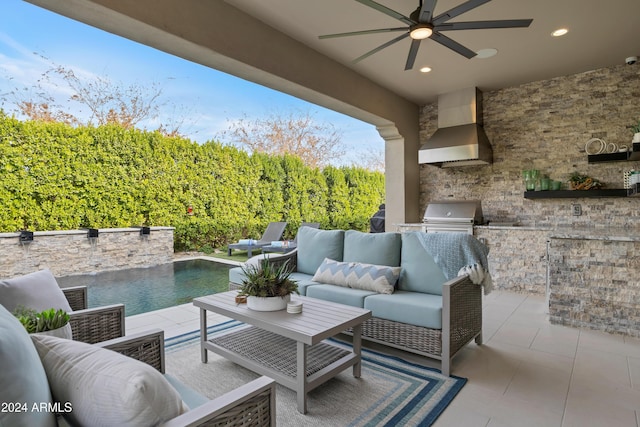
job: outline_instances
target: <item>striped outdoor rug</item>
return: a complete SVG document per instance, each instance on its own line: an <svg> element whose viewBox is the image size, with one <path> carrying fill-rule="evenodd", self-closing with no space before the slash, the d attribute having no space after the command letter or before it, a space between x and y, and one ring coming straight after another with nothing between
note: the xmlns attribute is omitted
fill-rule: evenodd
<svg viewBox="0 0 640 427"><path fill-rule="evenodd" d="M302 415L297 410L296 397L293 391L278 385L276 401L277 425L294 427L307 426L429 426L436 420L468 380L458 377L444 377L436 370L411 363L397 358L363 348L362 378L354 378L350 368L312 391L308 395L308 414ZM184 335L166 340L166 371L205 396L213 398L255 379L258 375L209 351L209 362L205 364L200 363L199 330ZM209 337L243 327L241 322L230 321L209 327ZM330 340L334 344L349 348L349 344L335 340Z"/></svg>

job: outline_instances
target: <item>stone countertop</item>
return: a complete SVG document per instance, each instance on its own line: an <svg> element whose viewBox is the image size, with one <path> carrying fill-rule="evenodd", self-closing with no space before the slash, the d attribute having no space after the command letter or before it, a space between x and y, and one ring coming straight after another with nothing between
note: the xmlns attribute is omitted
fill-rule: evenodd
<svg viewBox="0 0 640 427"><path fill-rule="evenodd" d="M516 224L501 223L495 224L487 224L473 227L480 230L487 230L538 231L547 233L549 239L599 240L635 242L640 242L640 228L601 227L554 227L538 225Z"/></svg>
<svg viewBox="0 0 640 427"><path fill-rule="evenodd" d="M584 228L556 228L550 232L549 237L553 239L595 240L634 242L640 242L640 228L634 228L602 227L586 227Z"/></svg>
<svg viewBox="0 0 640 427"><path fill-rule="evenodd" d="M476 229L483 229L508 230L545 231L551 231L553 228L543 226L539 226L517 223L490 223L486 225L477 225L473 227Z"/></svg>

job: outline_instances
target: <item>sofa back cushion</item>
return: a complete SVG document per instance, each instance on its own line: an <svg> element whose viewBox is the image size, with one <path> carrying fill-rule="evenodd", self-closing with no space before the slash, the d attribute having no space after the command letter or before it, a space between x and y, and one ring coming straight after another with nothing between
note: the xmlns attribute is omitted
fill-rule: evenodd
<svg viewBox="0 0 640 427"><path fill-rule="evenodd" d="M405 291L410 291L421 292L436 295L442 295L442 284L446 282L444 274L435 262L432 256L427 252L415 233L402 233L402 240L401 262L402 270L399 281L398 289Z"/></svg>
<svg viewBox="0 0 640 427"><path fill-rule="evenodd" d="M301 227L298 232L297 253L297 271L308 274L313 275L324 260L326 258L342 261L343 257L344 237L344 230L322 230L309 227Z"/></svg>
<svg viewBox="0 0 640 427"><path fill-rule="evenodd" d="M4 408L0 412L0 425L9 426L52 427L56 425L56 420L53 412L33 410L41 405L49 405L53 402L46 374L36 350L29 335L19 321L1 305L0 307L0 394L4 403L20 405L18 407Z"/></svg>
<svg viewBox="0 0 640 427"><path fill-rule="evenodd" d="M402 242L400 233L365 233L353 230L349 230L345 232L344 241L344 252L343 261L348 262L353 262L396 267L400 265L401 247Z"/></svg>

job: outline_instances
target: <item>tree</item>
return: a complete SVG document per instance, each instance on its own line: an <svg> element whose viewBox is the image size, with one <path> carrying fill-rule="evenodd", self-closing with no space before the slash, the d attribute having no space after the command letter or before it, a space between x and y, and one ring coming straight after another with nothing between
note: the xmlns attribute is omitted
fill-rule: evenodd
<svg viewBox="0 0 640 427"><path fill-rule="evenodd" d="M30 87L16 88L9 93L15 98L15 103L18 113L31 120L47 122L59 122L74 126L115 124L127 129L133 129L144 121L153 121L159 116L160 110L166 103L161 101L162 89L157 81L146 85L135 83L128 86L112 80L108 76L84 75L71 69L54 63L43 57L43 59L51 63L51 67L41 75L37 82ZM172 123L161 123L156 130L167 136L180 136L179 129L184 119L174 114L177 119ZM69 94L68 98L63 101L52 92L52 86Z"/></svg>
<svg viewBox="0 0 640 427"><path fill-rule="evenodd" d="M300 158L304 164L310 167L322 167L344 155L344 151L341 147L341 133L329 123L315 121L311 112L292 112L287 115L272 114L266 118L249 119L245 117L231 125L228 131L223 133L221 138L232 138L231 142L247 148L251 151L275 155L291 154Z"/></svg>

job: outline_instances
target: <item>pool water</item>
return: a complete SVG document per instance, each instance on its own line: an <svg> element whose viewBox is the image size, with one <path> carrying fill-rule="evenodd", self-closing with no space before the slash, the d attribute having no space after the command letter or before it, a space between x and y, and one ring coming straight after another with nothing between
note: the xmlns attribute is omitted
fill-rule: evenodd
<svg viewBox="0 0 640 427"><path fill-rule="evenodd" d="M138 268L104 272L82 275L67 276L56 278L61 287L68 287L84 285L88 287L88 308L120 303L125 304L125 315L128 316L192 302L193 298L228 290L228 272L232 265L199 259L172 262L167 264L145 268Z"/></svg>

